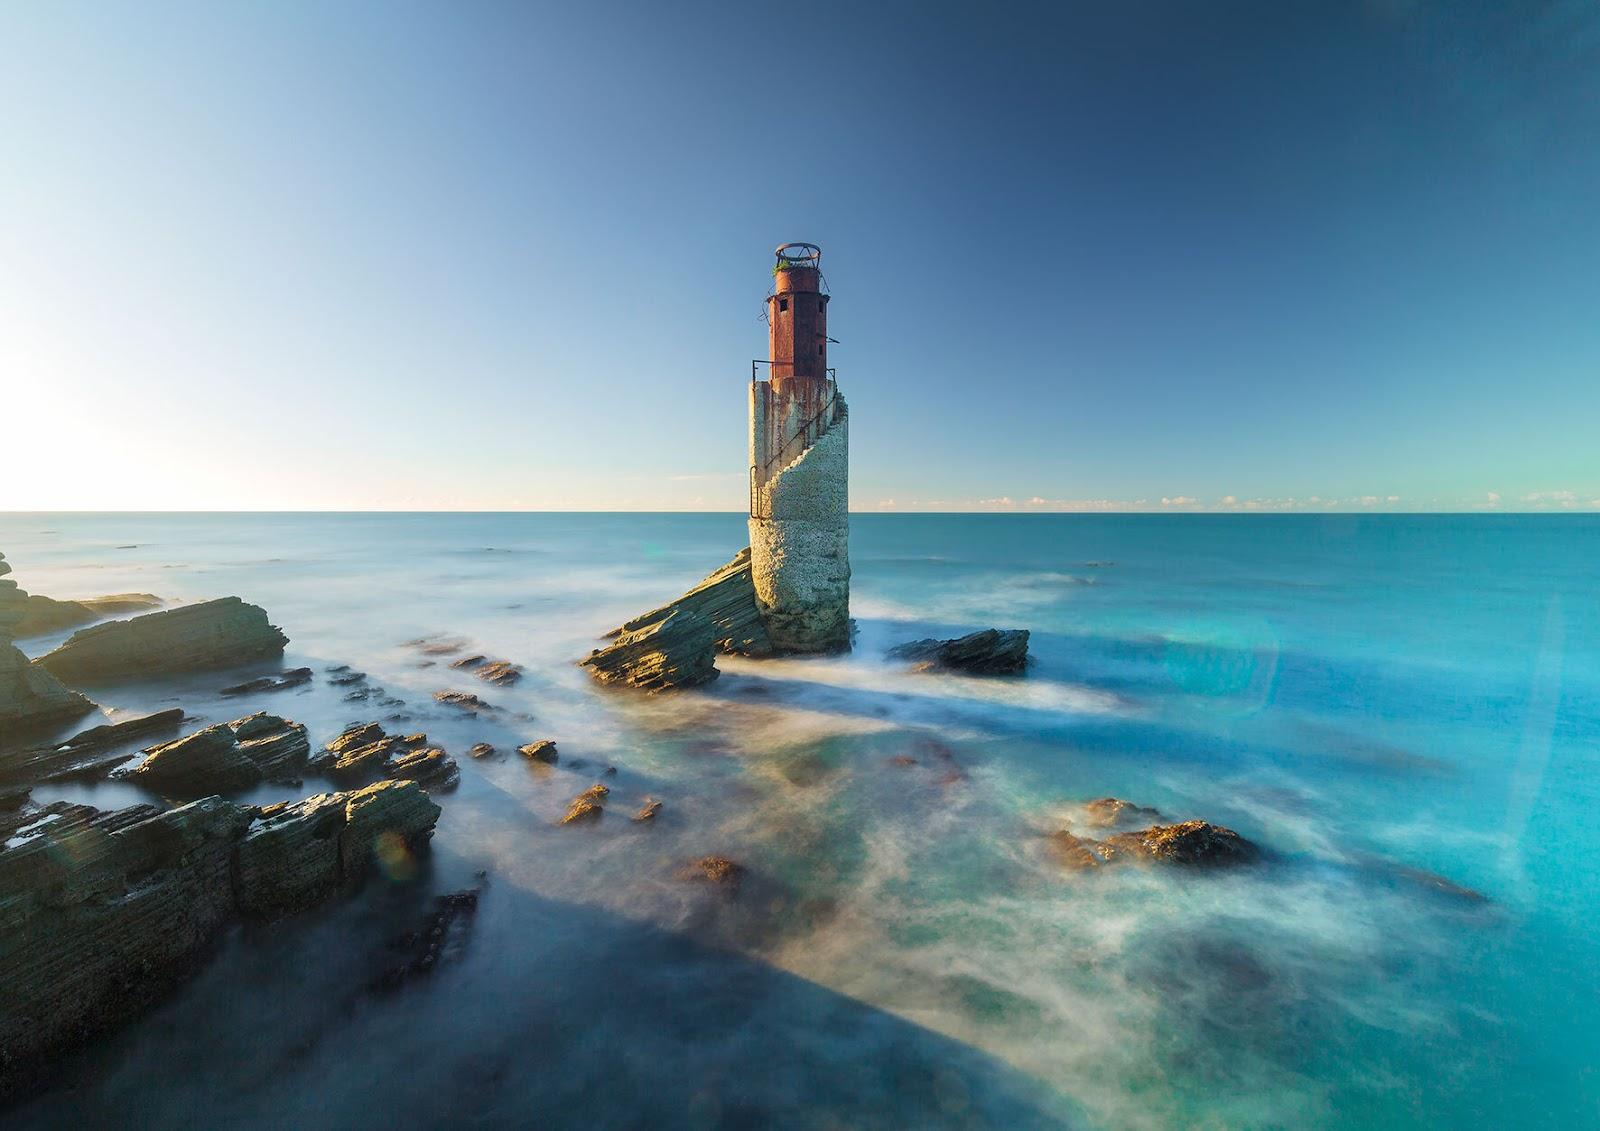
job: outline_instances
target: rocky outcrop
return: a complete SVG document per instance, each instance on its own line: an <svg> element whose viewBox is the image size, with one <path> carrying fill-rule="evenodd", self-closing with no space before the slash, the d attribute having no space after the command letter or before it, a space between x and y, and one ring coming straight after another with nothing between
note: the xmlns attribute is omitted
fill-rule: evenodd
<svg viewBox="0 0 1600 1131"><path fill-rule="evenodd" d="M633 815L632 820L638 822L652 821L660 812L662 808L662 802L652 798L647 798L639 810Z"/></svg>
<svg viewBox="0 0 1600 1131"><path fill-rule="evenodd" d="M710 621L715 627L715 646L719 652L751 656L770 656L773 651L756 599L751 573L751 549L746 547L692 589L668 604L634 618L606 634L606 638L613 639L641 631L681 611L688 610Z"/></svg>
<svg viewBox="0 0 1600 1131"><path fill-rule="evenodd" d="M726 857L715 855L699 858L681 872L684 878L709 880L713 883L730 888L737 888L746 873L744 866Z"/></svg>
<svg viewBox="0 0 1600 1131"><path fill-rule="evenodd" d="M78 681L141 677L156 673L226 668L280 656L288 638L268 621L265 611L236 597L227 597L82 629L37 662L60 678Z"/></svg>
<svg viewBox="0 0 1600 1131"><path fill-rule="evenodd" d="M48 634L74 628L107 618L159 608L164 602L154 595L145 593L124 593L80 600L57 600L39 595L28 595L23 617L16 630L16 635L19 639Z"/></svg>
<svg viewBox="0 0 1600 1131"><path fill-rule="evenodd" d="M941 640L929 638L903 644L889 650L888 657L913 661L916 670L951 670L979 674L1012 674L1022 672L1026 667L1029 637L1029 630L1007 630L987 629L954 639Z"/></svg>
<svg viewBox="0 0 1600 1131"><path fill-rule="evenodd" d="M475 694L454 690L442 690L434 693L433 697L438 703L456 707L464 711L474 714L482 710L493 710L492 705L488 703Z"/></svg>
<svg viewBox="0 0 1600 1131"><path fill-rule="evenodd" d="M93 709L93 704L81 694L64 686L49 672L36 667L12 642L26 615L28 596L8 575L12 569L0 554L0 747L17 737L69 722Z"/></svg>
<svg viewBox="0 0 1600 1131"><path fill-rule="evenodd" d="M95 1033L114 1027L155 1002L196 965L219 930L238 914L271 915L309 905L360 881L377 853L415 852L425 846L440 810L415 783L384 782L364 790L309 799L257 820L256 811L212 796L160 814L145 805L108 813L62 803L40 812L0 847L0 913L7 935L0 952L0 1100L31 1086L57 1055Z"/></svg>
<svg viewBox="0 0 1600 1131"><path fill-rule="evenodd" d="M67 780L91 780L102 777L135 755L126 748L139 739L177 729L182 723L184 712L180 707L146 716L92 727L62 742L27 748L0 754L0 783L43 783Z"/></svg>
<svg viewBox="0 0 1600 1131"><path fill-rule="evenodd" d="M178 739L149 748L142 764L123 775L128 779L170 797L187 798L245 790L263 781L296 781L308 763L309 744L305 727L277 716L259 713L228 723L217 724Z"/></svg>
<svg viewBox="0 0 1600 1131"><path fill-rule="evenodd" d="M522 745L518 748L518 752L530 760L550 764L555 764L560 760L556 744L553 740L545 739Z"/></svg>
<svg viewBox="0 0 1600 1131"><path fill-rule="evenodd" d="M1051 834L1050 845L1059 862L1072 870L1089 870L1108 864L1132 860L1191 866L1216 866L1246 863L1260 856L1257 847L1235 831L1197 819L1171 824L1157 824L1133 831L1117 832L1099 839L1081 835L1067 827ZM1160 816L1157 811L1115 798L1100 798L1082 805L1083 823L1106 830Z"/></svg>
<svg viewBox="0 0 1600 1131"><path fill-rule="evenodd" d="M1172 825L1154 826L1138 832L1118 834L1108 839L1109 843L1123 852L1153 860L1179 864L1212 866L1247 862L1257 856L1256 847L1233 830L1198 820L1191 820Z"/></svg>
<svg viewBox="0 0 1600 1131"><path fill-rule="evenodd" d="M671 614L636 631L623 632L612 645L595 651L581 663L600 683L623 684L652 692L700 686L718 677L715 658L718 629L714 623L692 610L675 610Z"/></svg>
<svg viewBox="0 0 1600 1131"><path fill-rule="evenodd" d="M379 777L416 782L431 792L443 791L459 783L459 766L443 749L429 746L426 734L400 736L387 734L378 722L350 726L330 743L308 764L311 770L344 784L353 784Z"/></svg>
<svg viewBox="0 0 1600 1131"><path fill-rule="evenodd" d="M757 600L751 573L751 552L748 547L677 600L634 618L605 635L616 643L596 651L581 662L600 682L625 684L651 691L698 686L718 677L714 659L718 652L754 656L770 656L773 650Z"/></svg>
<svg viewBox="0 0 1600 1131"><path fill-rule="evenodd" d="M478 678L497 685L507 685L517 682L522 677L522 667L507 660L489 660L480 654L453 661L449 666L454 669L469 671Z"/></svg>

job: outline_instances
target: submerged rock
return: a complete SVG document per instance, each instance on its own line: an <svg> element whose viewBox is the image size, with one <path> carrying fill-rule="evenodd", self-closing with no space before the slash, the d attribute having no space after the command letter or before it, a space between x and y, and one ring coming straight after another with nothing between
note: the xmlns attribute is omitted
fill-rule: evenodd
<svg viewBox="0 0 1600 1131"><path fill-rule="evenodd" d="M437 896L432 909L422 920L416 929L406 932L391 941L389 949L400 956L386 967L370 984L369 988L376 990L392 990L415 978L431 974L440 963L448 960L463 950L477 909L482 886Z"/></svg>
<svg viewBox="0 0 1600 1131"><path fill-rule="evenodd" d="M22 619L16 628L16 638L24 638L48 634L80 626L109 617L159 608L165 602L149 593L126 593L79 600L58 600L36 594L28 596Z"/></svg>
<svg viewBox="0 0 1600 1131"><path fill-rule="evenodd" d="M302 667L288 670L279 675L266 675L241 683L222 688L219 693L224 696L233 696L281 690L301 685L310 681L312 677L312 668Z"/></svg>
<svg viewBox="0 0 1600 1131"><path fill-rule="evenodd" d="M82 629L37 662L60 678L76 680L144 677L156 673L225 668L279 656L289 640L276 626L269 624L265 611L236 597L227 597Z"/></svg>
<svg viewBox="0 0 1600 1131"><path fill-rule="evenodd" d="M491 744L484 742L480 742L473 745L468 751L469 755L475 759L480 759L497 756L497 748Z"/></svg>
<svg viewBox="0 0 1600 1131"><path fill-rule="evenodd" d="M163 813L144 805L109 813L61 802L0 846L0 889L4 895L6 943L0 950L0 1099L16 1094L39 1079L56 1055L87 1037L115 1026L153 1003L194 967L220 929L238 914L272 915L310 905L361 880L380 840L390 837L397 851L415 852L425 847L440 809L413 783L386 782L354 793L325 795L281 807L270 818L257 818L253 809L209 797Z"/></svg>
<svg viewBox="0 0 1600 1131"><path fill-rule="evenodd" d="M659 813L663 807L661 802L652 798L647 798L641 808L635 813L631 819L637 822L652 821Z"/></svg>
<svg viewBox="0 0 1600 1131"><path fill-rule="evenodd" d="M491 705L472 693L450 690L434 692L433 698L440 703L457 707L475 714L479 710L492 709Z"/></svg>
<svg viewBox="0 0 1600 1131"><path fill-rule="evenodd" d="M1008 630L986 629L959 638L943 640L928 638L892 647L887 654L891 658L914 661L918 670L944 669L979 674L1014 674L1024 670L1027 662L1029 630Z"/></svg>
<svg viewBox="0 0 1600 1131"><path fill-rule="evenodd" d="M1128 801L1112 797L1103 797L1086 802L1083 807L1087 823L1100 827L1111 828L1131 822L1144 821L1160 821L1161 815L1157 809L1135 805Z"/></svg>
<svg viewBox="0 0 1600 1131"><path fill-rule="evenodd" d="M745 868L740 864L726 857L718 855L709 855L701 858L688 867L683 873L686 878L702 878L717 884L732 888L737 887L745 874Z"/></svg>
<svg viewBox="0 0 1600 1131"><path fill-rule="evenodd" d="M523 674L521 666L506 660L489 660L480 653L454 661L449 666L454 669L469 671L478 678L497 685L504 685L517 682Z"/></svg>

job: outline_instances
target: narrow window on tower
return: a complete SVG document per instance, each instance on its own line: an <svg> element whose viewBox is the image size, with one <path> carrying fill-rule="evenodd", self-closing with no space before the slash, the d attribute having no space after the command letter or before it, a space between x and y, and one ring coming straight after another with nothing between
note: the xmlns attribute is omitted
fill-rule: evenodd
<svg viewBox="0 0 1600 1131"><path fill-rule="evenodd" d="M818 307L818 313L823 313L825 308L825 303L821 300L819 300Z"/></svg>
<svg viewBox="0 0 1600 1131"><path fill-rule="evenodd" d="M788 309L788 299L779 299L779 310L785 313Z"/></svg>
<svg viewBox="0 0 1600 1131"><path fill-rule="evenodd" d="M817 352L820 357L823 353L824 349L823 345L819 344Z"/></svg>

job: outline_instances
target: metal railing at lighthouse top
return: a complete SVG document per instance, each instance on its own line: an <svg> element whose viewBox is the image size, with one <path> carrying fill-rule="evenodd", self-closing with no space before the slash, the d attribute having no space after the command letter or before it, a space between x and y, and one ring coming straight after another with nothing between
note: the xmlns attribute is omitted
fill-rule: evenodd
<svg viewBox="0 0 1600 1131"><path fill-rule="evenodd" d="M824 404L802 424L795 434L784 441L759 467L752 462L749 471L750 501L750 517L763 519L771 517L771 498L766 485L773 469L782 467L790 460L808 450L834 421L833 417L838 405L838 384L835 367L825 369L829 380L829 394ZM751 383L756 385L760 366L794 366L794 361L776 361L753 359Z"/></svg>

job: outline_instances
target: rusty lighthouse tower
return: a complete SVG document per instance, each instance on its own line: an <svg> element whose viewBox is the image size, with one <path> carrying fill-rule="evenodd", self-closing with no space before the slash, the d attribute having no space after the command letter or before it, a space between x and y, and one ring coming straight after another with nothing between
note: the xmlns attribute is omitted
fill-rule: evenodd
<svg viewBox="0 0 1600 1131"><path fill-rule="evenodd" d="M823 292L819 247L790 242L777 248L767 314L770 327L768 358L753 363L750 391L750 536L752 576L758 604L775 650L786 652L830 652L849 647L848 474L848 412L828 357L827 315L830 296Z"/></svg>

